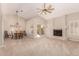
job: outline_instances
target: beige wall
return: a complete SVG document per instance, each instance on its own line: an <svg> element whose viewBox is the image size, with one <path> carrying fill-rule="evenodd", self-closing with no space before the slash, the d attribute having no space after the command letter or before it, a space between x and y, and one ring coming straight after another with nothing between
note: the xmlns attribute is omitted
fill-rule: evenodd
<svg viewBox="0 0 79 59"><path fill-rule="evenodd" d="M47 20L47 24L46 33L47 37L52 38L56 38L65 39L66 35L66 23L65 16L60 16L62 17L51 18L53 19ZM63 36L61 37L57 37L53 35L53 29L62 29L63 31Z"/></svg>
<svg viewBox="0 0 79 59"><path fill-rule="evenodd" d="M37 25L40 24L44 26L45 29L46 27L46 21L42 18L38 16L33 18L32 18L27 21L26 24L26 31L28 36L36 37L37 33Z"/></svg>
<svg viewBox="0 0 79 59"><path fill-rule="evenodd" d="M52 25L53 29L62 29L62 30L63 34L62 32L63 36L62 37L58 37L58 38L65 39L66 37L66 20L65 16L60 16L62 17L53 18L53 27ZM53 37L55 37L54 35Z"/></svg>
<svg viewBox="0 0 79 59"><path fill-rule="evenodd" d="M48 20L48 21L38 16L35 17L30 19L26 22L26 31L28 36L34 36L34 38L37 34L37 25L39 24L44 25L44 34L45 32L44 36L48 37L52 37L53 35L52 36L52 31L53 25L52 27L53 22L52 21L54 20ZM33 29L33 35L31 32ZM34 26L33 27L33 28L30 27Z"/></svg>
<svg viewBox="0 0 79 59"><path fill-rule="evenodd" d="M52 31L53 33L52 28L53 30L53 26L52 23L53 25L53 20L48 20L46 25L46 29L45 33L48 38L49 36L49 38L53 36Z"/></svg>
<svg viewBox="0 0 79 59"><path fill-rule="evenodd" d="M65 28L66 28L65 24L66 26L65 21L65 16L63 16L55 18L48 20L46 20L38 16L37 17L30 19L26 22L26 31L28 35L28 36L32 35L31 31L33 30L34 32L33 33L34 35L32 36L36 36L37 35L36 30L37 32L37 24L41 24L45 26L45 31L44 29L45 33L45 37L46 36L50 38L53 38L54 37L53 34L53 29L62 29L63 31L63 37L57 37L59 38L63 38L64 40L65 36ZM30 27L34 26L33 27L33 28Z"/></svg>
<svg viewBox="0 0 79 59"><path fill-rule="evenodd" d="M73 19L73 23L74 22L76 21L79 25L79 13L71 13L73 14L63 15L63 16L50 19L46 20L42 18L37 16L37 17L30 19L26 22L26 30L29 36L30 35L33 33L30 33L32 29L34 30L34 36L36 36L37 35L36 30L37 23L38 24L44 24L45 26L45 36L49 37L50 38L55 38L62 39L66 39L70 37L72 37L72 35L69 36L69 32L70 33L72 29L69 29L70 23ZM62 32L63 36L61 37L59 37L53 36L53 29L62 29L63 30L63 34ZM79 35L79 31L78 30L77 35ZM30 27L32 26L35 28L32 28ZM75 36L73 37L77 37L79 36ZM78 28L79 28L79 27L78 26Z"/></svg>
<svg viewBox="0 0 79 59"><path fill-rule="evenodd" d="M62 29L63 30L63 37L55 37L55 38L62 38L62 39L66 39L67 40L69 39L69 40L79 41L79 12L76 12L76 13L71 13L72 14L64 15L65 16L57 17L57 18L52 18L51 21L53 25L52 25L52 29ZM51 34L51 31L50 34ZM53 37L54 38L54 36ZM67 39L67 38L69 38Z"/></svg>

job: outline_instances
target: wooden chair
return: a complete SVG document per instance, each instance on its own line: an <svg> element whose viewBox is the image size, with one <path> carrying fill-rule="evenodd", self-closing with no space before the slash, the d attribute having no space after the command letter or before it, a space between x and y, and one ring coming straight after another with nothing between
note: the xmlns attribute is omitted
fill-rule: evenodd
<svg viewBox="0 0 79 59"><path fill-rule="evenodd" d="M4 39L5 39L9 38L8 31L4 31Z"/></svg>

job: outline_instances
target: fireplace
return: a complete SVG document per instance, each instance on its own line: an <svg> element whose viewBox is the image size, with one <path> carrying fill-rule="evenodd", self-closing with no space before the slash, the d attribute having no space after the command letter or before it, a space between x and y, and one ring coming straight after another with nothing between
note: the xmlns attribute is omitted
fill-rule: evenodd
<svg viewBox="0 0 79 59"><path fill-rule="evenodd" d="M53 31L53 35L56 36L62 36L62 29L54 29Z"/></svg>

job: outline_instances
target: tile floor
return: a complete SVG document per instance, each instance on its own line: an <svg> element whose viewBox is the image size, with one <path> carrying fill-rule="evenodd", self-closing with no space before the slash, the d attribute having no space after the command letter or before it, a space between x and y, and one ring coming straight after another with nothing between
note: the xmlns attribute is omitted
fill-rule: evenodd
<svg viewBox="0 0 79 59"><path fill-rule="evenodd" d="M51 39L44 37L40 38L36 38L34 39L28 38L20 39L14 40L16 39L6 39L4 45L6 45L2 48L0 48L0 55L5 56L65 56L63 55L67 56L74 55L79 55L79 42L70 41L64 40L55 39Z"/></svg>

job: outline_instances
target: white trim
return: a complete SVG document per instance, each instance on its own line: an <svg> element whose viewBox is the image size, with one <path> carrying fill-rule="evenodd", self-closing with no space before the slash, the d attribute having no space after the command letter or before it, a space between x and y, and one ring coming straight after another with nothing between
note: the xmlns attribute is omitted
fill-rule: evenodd
<svg viewBox="0 0 79 59"><path fill-rule="evenodd" d="M1 14L2 26L2 42L1 47L5 46L4 45L4 21L2 11L2 4L1 6Z"/></svg>

